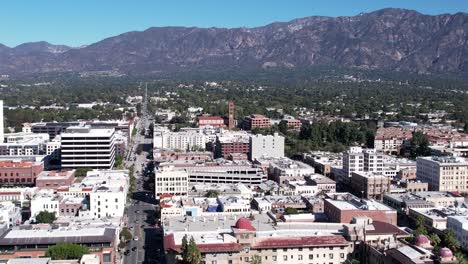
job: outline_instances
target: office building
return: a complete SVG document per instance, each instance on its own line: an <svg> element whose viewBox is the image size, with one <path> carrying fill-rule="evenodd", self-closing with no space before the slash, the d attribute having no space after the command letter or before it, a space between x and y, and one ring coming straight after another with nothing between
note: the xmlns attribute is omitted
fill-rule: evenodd
<svg viewBox="0 0 468 264"><path fill-rule="evenodd" d="M417 157L417 179L429 183L429 189L433 191L443 191L464 192L468 192L468 162L466 159L454 157Z"/></svg>
<svg viewBox="0 0 468 264"><path fill-rule="evenodd" d="M94 129L89 126L82 126L78 127L68 127L61 135L61 164L62 168L72 169L81 168L110 169L114 166L115 160L115 142L114 129Z"/></svg>
<svg viewBox="0 0 468 264"><path fill-rule="evenodd" d="M176 169L172 166L166 166L155 172L155 197L159 197L167 194L178 196L187 196L188 190L188 183L189 181L188 174L185 170L181 169Z"/></svg>

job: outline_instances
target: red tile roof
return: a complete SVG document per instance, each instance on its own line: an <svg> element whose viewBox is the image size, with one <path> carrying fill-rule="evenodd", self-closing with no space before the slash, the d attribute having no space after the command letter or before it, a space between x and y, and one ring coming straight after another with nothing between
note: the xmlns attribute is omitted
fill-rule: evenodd
<svg viewBox="0 0 468 264"><path fill-rule="evenodd" d="M385 222L377 221L373 221L372 225L374 226L374 230L366 230L367 235L368 234L394 234L398 236L409 236L409 233L406 232L402 230L396 226Z"/></svg>
<svg viewBox="0 0 468 264"><path fill-rule="evenodd" d="M260 249L269 248L281 248L300 247L329 246L347 246L348 242L343 236L335 235L329 235L327 236L316 236L300 237L278 238L268 238L258 241L254 244L252 248Z"/></svg>

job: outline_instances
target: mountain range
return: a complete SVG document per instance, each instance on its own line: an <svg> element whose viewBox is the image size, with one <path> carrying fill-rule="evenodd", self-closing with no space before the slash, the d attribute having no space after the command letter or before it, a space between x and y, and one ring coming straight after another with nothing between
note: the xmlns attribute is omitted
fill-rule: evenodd
<svg viewBox="0 0 468 264"><path fill-rule="evenodd" d="M468 13L425 15L411 10L390 8L348 17L327 17L317 16L301 18L287 22L277 22L265 26L253 28L152 27L144 31L134 31L111 37L84 47L76 48L42 42L27 43L11 48L0 44L0 74L30 74L35 73L112 71L124 74L155 74L163 72L178 71L230 69L299 68L320 65L337 65L343 67L356 67L360 68L423 73L468 73Z"/></svg>

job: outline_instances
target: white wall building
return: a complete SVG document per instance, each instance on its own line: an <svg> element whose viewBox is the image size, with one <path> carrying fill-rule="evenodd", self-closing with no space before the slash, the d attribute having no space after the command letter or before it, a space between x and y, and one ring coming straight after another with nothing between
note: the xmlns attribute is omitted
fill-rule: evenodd
<svg viewBox="0 0 468 264"><path fill-rule="evenodd" d="M80 126L78 127L69 127L61 135L61 162L63 168L83 168L110 169L114 166L115 158L115 142L114 129L102 129L98 128L94 129L89 126Z"/></svg>
<svg viewBox="0 0 468 264"><path fill-rule="evenodd" d="M201 149L205 149L206 145L206 138L204 134L199 131L194 131L172 132L164 127L159 127L154 129L153 139L153 143L155 148L169 149L188 150Z"/></svg>
<svg viewBox="0 0 468 264"><path fill-rule="evenodd" d="M343 153L342 163L343 165L343 174L336 178L338 184L349 186L351 176L353 172L368 172L383 173L383 153L378 152L374 149L364 149L360 147L350 147L349 150Z"/></svg>
<svg viewBox="0 0 468 264"><path fill-rule="evenodd" d="M189 174L184 170L178 170L171 166L163 167L155 173L155 197L158 197L164 194L168 194L178 196L187 196L188 190Z"/></svg>
<svg viewBox="0 0 468 264"><path fill-rule="evenodd" d="M42 190L33 197L30 203L31 217L35 217L39 212L44 211L55 213L56 216L59 216L59 196L54 194L52 190Z"/></svg>
<svg viewBox="0 0 468 264"><path fill-rule="evenodd" d="M123 187L111 187L103 185L104 186L95 186L93 190L89 195L90 199L90 213L93 218L112 217L122 217L124 214L125 205L126 201L126 193L123 189Z"/></svg>
<svg viewBox="0 0 468 264"><path fill-rule="evenodd" d="M21 224L21 209L11 202L1 202L0 205L0 221L4 222L8 227L15 226Z"/></svg>
<svg viewBox="0 0 468 264"><path fill-rule="evenodd" d="M255 135L251 135L249 141L250 141L249 158L252 160L262 157L268 157L279 158L284 156L284 146L285 138L276 133L273 135L263 135L259 134Z"/></svg>

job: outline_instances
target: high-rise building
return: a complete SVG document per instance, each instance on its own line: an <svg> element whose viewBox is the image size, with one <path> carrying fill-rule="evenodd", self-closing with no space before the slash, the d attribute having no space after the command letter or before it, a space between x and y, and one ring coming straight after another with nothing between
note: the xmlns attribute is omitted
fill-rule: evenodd
<svg viewBox="0 0 468 264"><path fill-rule="evenodd" d="M115 158L115 129L94 129L89 126L81 126L79 127L70 127L61 133L61 163L63 168L83 168L110 169L114 166Z"/></svg>
<svg viewBox="0 0 468 264"><path fill-rule="evenodd" d="M0 143L3 143L4 139L4 125L3 108L3 102L4 101L0 100Z"/></svg>
<svg viewBox="0 0 468 264"><path fill-rule="evenodd" d="M233 129L235 124L234 123L234 118L235 106L233 101L231 99L229 102L229 106L228 123L228 128L229 130Z"/></svg>

